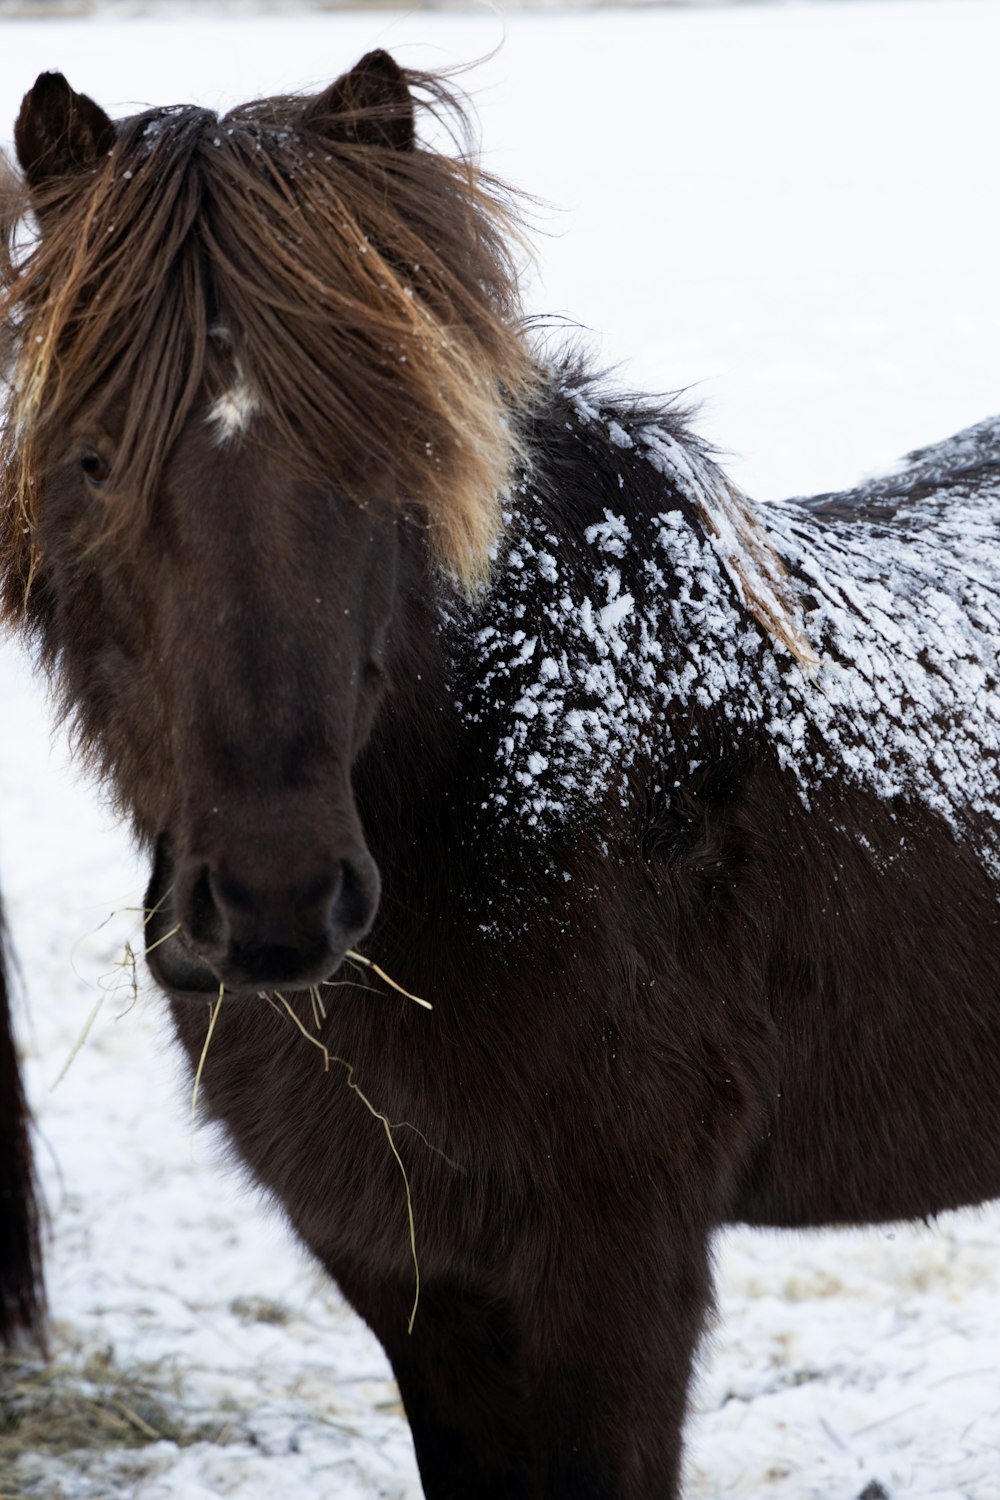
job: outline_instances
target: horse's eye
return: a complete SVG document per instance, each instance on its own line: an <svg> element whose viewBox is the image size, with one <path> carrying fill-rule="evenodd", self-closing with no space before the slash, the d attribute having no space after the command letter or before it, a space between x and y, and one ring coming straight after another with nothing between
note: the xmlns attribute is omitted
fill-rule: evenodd
<svg viewBox="0 0 1000 1500"><path fill-rule="evenodd" d="M110 476L110 467L104 458L98 453L92 451L83 454L80 460L80 466L89 485L100 487L107 483Z"/></svg>

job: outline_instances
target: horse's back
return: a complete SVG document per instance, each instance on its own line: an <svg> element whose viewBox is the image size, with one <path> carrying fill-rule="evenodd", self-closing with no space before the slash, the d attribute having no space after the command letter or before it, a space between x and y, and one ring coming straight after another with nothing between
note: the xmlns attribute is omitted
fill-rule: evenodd
<svg viewBox="0 0 1000 1500"><path fill-rule="evenodd" d="M774 1042L779 1102L762 1101L763 1137L735 1178L728 1215L751 1222L794 1225L904 1218L993 1197L1000 1189L1000 1146L993 1103L1000 1052L997 897L1000 887L1000 418L910 455L896 471L845 494L757 507L753 512L789 576L789 592L816 660L800 661L753 618L744 598L754 559L726 523L724 479L681 428L584 399L552 413L531 489L474 641L486 660L479 693L462 695L483 724L495 702L497 755L488 755L499 816L545 833L620 814L646 854L634 888L637 925L616 905L637 952L669 951L672 915L702 882L716 893L700 914L706 925L732 920L722 947L735 953L756 933L747 961L748 989L731 992L729 1010L756 1003ZM662 931L641 893L650 879L664 891ZM627 855L614 873L616 892L629 880ZM726 564L731 548L738 560L739 587Z"/></svg>
<svg viewBox="0 0 1000 1500"><path fill-rule="evenodd" d="M1000 413L971 426L947 438L909 453L894 470L871 477L849 491L822 493L796 502L818 517L847 521L905 519L919 502L952 495L977 496L987 505L992 501L1000 512Z"/></svg>
<svg viewBox="0 0 1000 1500"><path fill-rule="evenodd" d="M1000 1053L997 901L1000 889L1000 673L1000 418L993 418L907 456L896 469L848 491L774 505L775 531L800 589L806 629L820 659L809 673L785 672L788 698L807 726L783 762L801 785L802 796L760 820L777 840L774 908L789 914L771 977L770 1001L781 1033L794 1039L783 1051L781 1102L772 1129L748 1165L732 1209L735 1219L793 1225L907 1218L988 1199L1000 1192L1000 1146L994 1100Z"/></svg>

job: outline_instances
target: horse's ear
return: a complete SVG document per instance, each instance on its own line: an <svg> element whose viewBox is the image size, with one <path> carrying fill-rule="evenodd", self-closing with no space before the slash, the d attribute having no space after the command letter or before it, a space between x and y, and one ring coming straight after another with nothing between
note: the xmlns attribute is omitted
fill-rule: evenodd
<svg viewBox="0 0 1000 1500"><path fill-rule="evenodd" d="M90 166L112 149L115 139L115 129L112 121L92 99L74 91L60 72L43 72L24 97L15 127L15 143L18 159L30 188L37 189L55 178L75 175Z"/></svg>
<svg viewBox="0 0 1000 1500"><path fill-rule="evenodd" d="M415 141L414 106L404 72L387 51L380 49L365 54L353 68L333 83L307 106L303 123L335 140L407 150L413 149Z"/></svg>

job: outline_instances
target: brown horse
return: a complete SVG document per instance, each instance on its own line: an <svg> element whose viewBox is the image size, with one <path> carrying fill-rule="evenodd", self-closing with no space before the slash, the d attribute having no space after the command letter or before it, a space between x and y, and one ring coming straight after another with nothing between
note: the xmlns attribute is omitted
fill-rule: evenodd
<svg viewBox="0 0 1000 1500"><path fill-rule="evenodd" d="M710 1302L709 1237L724 1222L794 1226L917 1218L1000 1194L998 926L1000 699L1000 425L985 423L858 493L755 509L725 479L677 409L603 397L581 369L533 354L517 309L515 215L500 183L418 142L414 101L455 111L440 80L403 71L378 51L317 97L261 100L220 119L198 107L155 110L115 123L58 75L43 75L25 99L15 133L24 181L8 219L34 209L41 236L7 255L3 314L15 389L2 449L2 599L6 619L34 639L88 750L150 853L149 959L211 1115L386 1347L398 1379L429 1500L667 1500L676 1495L690 1366ZM433 1004L430 1013L380 983L372 962Z"/></svg>
<svg viewBox="0 0 1000 1500"><path fill-rule="evenodd" d="M39 1239L38 1202L28 1130L28 1116L12 1031L5 928L0 910L0 1345L9 1346L26 1334L40 1341L43 1330L44 1298Z"/></svg>

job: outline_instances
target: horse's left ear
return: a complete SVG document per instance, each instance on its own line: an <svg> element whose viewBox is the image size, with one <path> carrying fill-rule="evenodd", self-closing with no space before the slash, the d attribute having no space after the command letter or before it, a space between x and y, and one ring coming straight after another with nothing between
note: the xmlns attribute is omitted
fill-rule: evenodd
<svg viewBox="0 0 1000 1500"><path fill-rule="evenodd" d="M90 166L111 150L115 140L115 126L105 112L89 96L75 92L61 72L41 73L23 100L14 131L18 160L30 187L36 189L55 178L75 175Z"/></svg>
<svg viewBox="0 0 1000 1500"><path fill-rule="evenodd" d="M403 71L387 51L379 49L365 54L353 68L333 83L309 104L304 114L304 123L335 140L407 150L413 149L415 142L414 103Z"/></svg>

